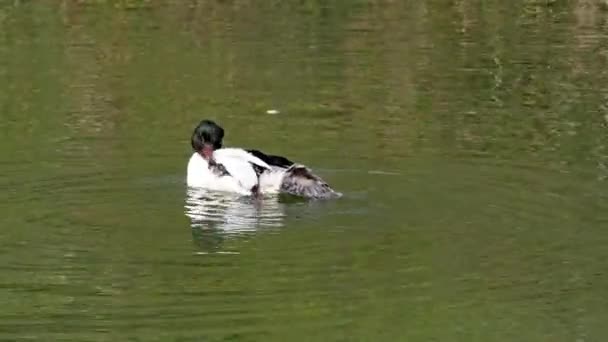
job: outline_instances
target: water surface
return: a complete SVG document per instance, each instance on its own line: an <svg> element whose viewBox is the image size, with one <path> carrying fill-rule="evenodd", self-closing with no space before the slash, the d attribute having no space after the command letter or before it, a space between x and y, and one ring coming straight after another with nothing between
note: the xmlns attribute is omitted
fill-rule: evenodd
<svg viewBox="0 0 608 342"><path fill-rule="evenodd" d="M0 3L0 130L3 138L0 147L0 242L0 340L118 341L600 341L608 338L608 276L605 265L608 261L608 90L608 11L599 1L538 2L530 1L342 1L324 5L313 1L130 1L7 1ZM307 164L345 195L338 201L310 202L271 198L258 202L187 191L184 182L191 130L203 118L213 118L225 126L227 145L257 148Z"/></svg>

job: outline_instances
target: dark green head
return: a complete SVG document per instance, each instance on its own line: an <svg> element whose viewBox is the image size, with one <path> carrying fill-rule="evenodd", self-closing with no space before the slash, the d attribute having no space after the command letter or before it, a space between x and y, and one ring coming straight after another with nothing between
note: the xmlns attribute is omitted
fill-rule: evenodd
<svg viewBox="0 0 608 342"><path fill-rule="evenodd" d="M222 142L224 135L224 131L222 127L218 125L213 121L209 120L202 120L194 130L191 140L192 148L197 152L202 153L209 150L213 150L218 149L222 147Z"/></svg>

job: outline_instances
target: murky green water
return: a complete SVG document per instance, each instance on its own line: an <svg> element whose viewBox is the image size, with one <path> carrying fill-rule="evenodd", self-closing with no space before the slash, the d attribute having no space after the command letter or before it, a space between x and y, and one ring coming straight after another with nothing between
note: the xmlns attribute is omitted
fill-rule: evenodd
<svg viewBox="0 0 608 342"><path fill-rule="evenodd" d="M597 1L337 1L324 5L316 1L16 1L0 1L0 209L0 341L603 341L608 339L608 59L608 10ZM312 167L346 196L338 201L315 203L267 199L261 206L246 200L231 201L188 194L184 185L191 129L201 118L216 118L227 130L227 145L250 147L285 155Z"/></svg>

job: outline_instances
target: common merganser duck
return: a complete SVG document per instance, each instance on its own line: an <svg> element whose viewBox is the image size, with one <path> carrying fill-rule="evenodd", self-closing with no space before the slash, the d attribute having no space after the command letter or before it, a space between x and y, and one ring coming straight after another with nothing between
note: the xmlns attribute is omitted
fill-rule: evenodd
<svg viewBox="0 0 608 342"><path fill-rule="evenodd" d="M222 148L224 129L211 120L202 120L192 134L191 142L194 152L189 161L187 169L187 185L191 187L203 188L214 191L221 191L256 197L261 195L283 193L314 199L326 199L338 197L342 195L335 191L325 182L304 165L296 164L282 156L269 155L257 150L249 150L238 148Z"/></svg>

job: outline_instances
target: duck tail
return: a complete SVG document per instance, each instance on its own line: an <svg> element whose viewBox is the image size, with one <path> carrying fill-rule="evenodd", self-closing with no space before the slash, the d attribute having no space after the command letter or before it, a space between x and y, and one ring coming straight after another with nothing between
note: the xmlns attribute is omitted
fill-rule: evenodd
<svg viewBox="0 0 608 342"><path fill-rule="evenodd" d="M308 168L302 165L294 164L285 171L281 185L281 192L297 196L300 196L313 199L328 199L340 197L343 195L342 194L334 190L325 182Z"/></svg>

